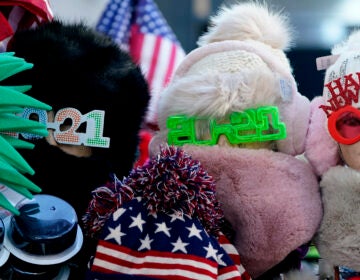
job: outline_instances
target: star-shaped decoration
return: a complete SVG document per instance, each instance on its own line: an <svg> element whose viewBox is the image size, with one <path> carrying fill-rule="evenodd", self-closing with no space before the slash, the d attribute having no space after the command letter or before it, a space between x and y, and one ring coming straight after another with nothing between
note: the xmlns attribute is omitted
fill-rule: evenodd
<svg viewBox="0 0 360 280"><path fill-rule="evenodd" d="M116 221L122 216L122 214L126 212L126 209L122 208L120 208L114 212L113 215L113 220Z"/></svg>
<svg viewBox="0 0 360 280"><path fill-rule="evenodd" d="M204 248L207 252L206 258L212 257L213 258L216 260L217 260L217 254L218 250L214 249L211 243L209 241L209 243L208 247L204 247Z"/></svg>
<svg viewBox="0 0 360 280"><path fill-rule="evenodd" d="M105 240L114 239L120 246L121 242L121 237L127 234L121 232L121 225L119 225L115 228L111 228L109 227L108 229L110 233L105 237Z"/></svg>
<svg viewBox="0 0 360 280"><path fill-rule="evenodd" d="M193 236L194 236L200 239L201 241L202 239L202 238L200 234L200 232L203 230L198 229L194 223L193 223L191 227L185 227L189 230L189 234L188 236L189 238Z"/></svg>
<svg viewBox="0 0 360 280"><path fill-rule="evenodd" d="M226 266L226 264L222 259L222 257L225 255L221 254L218 254L217 256L217 260L219 264L219 265Z"/></svg>
<svg viewBox="0 0 360 280"><path fill-rule="evenodd" d="M138 250L140 251L141 250L146 249L151 250L151 246L150 245L153 240L154 239L150 239L149 235L147 234L145 238L146 239L140 239L141 245Z"/></svg>
<svg viewBox="0 0 360 280"><path fill-rule="evenodd" d="M190 244L188 243L186 243L182 241L180 237L179 236L177 240L174 244L174 242L170 243L175 247L172 250L172 252L181 251L184 253L187 253L187 251L185 247Z"/></svg>
<svg viewBox="0 0 360 280"><path fill-rule="evenodd" d="M171 217L171 221L169 222L174 222L176 220L185 221L182 213L180 212L174 212L173 214L169 215Z"/></svg>
<svg viewBox="0 0 360 280"><path fill-rule="evenodd" d="M156 228L155 233L161 232L165 232L163 233L165 234L169 237L170 237L170 233L169 230L172 229L167 227L165 222L161 222L163 223L155 223L157 226L157 230Z"/></svg>
<svg viewBox="0 0 360 280"><path fill-rule="evenodd" d="M143 227L142 225L146 223L143 219L142 220L141 214L140 212L136 217L131 216L131 218L133 221L129 226L129 228L137 226L141 232L143 231Z"/></svg>

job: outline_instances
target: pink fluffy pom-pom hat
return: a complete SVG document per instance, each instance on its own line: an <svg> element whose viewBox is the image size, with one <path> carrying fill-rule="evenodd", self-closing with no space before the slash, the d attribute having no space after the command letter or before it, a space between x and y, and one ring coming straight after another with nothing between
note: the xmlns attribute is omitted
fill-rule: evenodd
<svg viewBox="0 0 360 280"><path fill-rule="evenodd" d="M216 145L208 147L197 145L185 145L184 149L201 162L204 166L215 178L218 198L223 205L225 216L231 223L236 233L234 243L240 254L245 268L253 278L258 277L285 259L288 254L311 239L319 225L322 215L321 202L317 178L310 166L296 157L304 152L310 116L310 100L298 92L289 61L285 53L291 43L291 32L286 15L271 10L264 4L256 2L243 2L228 7L222 6L217 14L210 19L209 29L198 41L199 47L188 54L179 66L173 78L160 96L157 103L152 103L149 109L156 113L159 130L153 137L149 147L151 156L157 154L161 143L167 142L169 131L167 121L169 116L182 115L207 119L224 119L232 113L267 106L274 106L278 108L280 121L286 125L286 138L274 140L275 149L249 149L240 144L233 147ZM196 131L198 138L207 137L202 129Z"/></svg>
<svg viewBox="0 0 360 280"><path fill-rule="evenodd" d="M229 7L223 6L216 15L211 18L209 30L199 38L198 43L200 47L189 53L178 67L170 84L162 93L157 102L150 102L149 111L157 115L159 130L166 133L166 121L169 116L181 113L189 115L218 117L222 117L232 111L240 111L253 107L274 105L279 107L281 119L287 126L287 137L277 142L278 149L282 152L292 155L297 155L303 153L310 112L309 99L297 92L297 85L292 73L292 69L284 51L291 46L291 30L287 22L288 18L284 15L270 10L265 4L261 5L255 2L246 2Z"/></svg>

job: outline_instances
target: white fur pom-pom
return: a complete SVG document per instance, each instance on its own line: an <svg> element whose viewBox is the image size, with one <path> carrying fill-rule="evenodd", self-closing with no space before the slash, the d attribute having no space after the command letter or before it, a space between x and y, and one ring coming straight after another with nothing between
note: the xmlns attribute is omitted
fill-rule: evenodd
<svg viewBox="0 0 360 280"><path fill-rule="evenodd" d="M228 7L224 5L220 8L217 14L210 18L208 31L201 36L197 42L199 46L202 46L214 42L229 40L252 40L259 41L272 47L277 49L286 50L290 47L292 39L292 32L288 22L288 17L283 13L270 10L268 6L264 3L260 4L259 2L242 2Z"/></svg>

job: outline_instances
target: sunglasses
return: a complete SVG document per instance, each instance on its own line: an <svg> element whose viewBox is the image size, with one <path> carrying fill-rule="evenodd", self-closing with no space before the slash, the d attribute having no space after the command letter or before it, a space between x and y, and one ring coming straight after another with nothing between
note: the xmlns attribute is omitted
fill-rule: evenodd
<svg viewBox="0 0 360 280"><path fill-rule="evenodd" d="M360 140L360 110L349 105L338 110L332 113L328 119L328 127L330 134L334 140L340 143L348 145L356 143Z"/></svg>

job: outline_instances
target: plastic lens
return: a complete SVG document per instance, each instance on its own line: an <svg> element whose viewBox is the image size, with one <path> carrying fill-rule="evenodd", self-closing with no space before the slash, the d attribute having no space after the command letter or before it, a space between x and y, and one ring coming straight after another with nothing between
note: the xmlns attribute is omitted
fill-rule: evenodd
<svg viewBox="0 0 360 280"><path fill-rule="evenodd" d="M360 141L360 111L352 106L347 106L335 112L329 117L328 121L328 125L329 131L334 140L340 143L348 145L353 144Z"/></svg>

